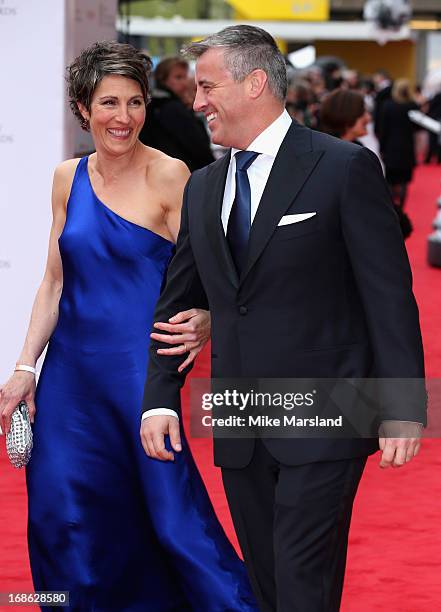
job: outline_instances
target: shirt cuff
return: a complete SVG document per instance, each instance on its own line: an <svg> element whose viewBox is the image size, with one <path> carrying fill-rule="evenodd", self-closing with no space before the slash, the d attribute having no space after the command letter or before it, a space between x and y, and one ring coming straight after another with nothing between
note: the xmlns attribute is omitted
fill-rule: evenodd
<svg viewBox="0 0 441 612"><path fill-rule="evenodd" d="M379 437L384 438L403 438L420 437L424 428L423 424L415 421L387 420L383 420L379 429Z"/></svg>
<svg viewBox="0 0 441 612"><path fill-rule="evenodd" d="M165 408L154 408L156 409L151 409L144 412L142 416L141 421L143 421L149 417L152 416L172 416L179 420L179 417L177 413L173 410Z"/></svg>

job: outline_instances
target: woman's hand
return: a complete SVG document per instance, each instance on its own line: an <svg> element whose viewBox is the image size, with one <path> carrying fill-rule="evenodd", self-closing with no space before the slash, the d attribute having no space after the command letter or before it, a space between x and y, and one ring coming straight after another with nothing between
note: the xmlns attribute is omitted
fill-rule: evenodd
<svg viewBox="0 0 441 612"><path fill-rule="evenodd" d="M3 433L9 433L11 422L11 416L20 401L25 401L28 407L31 421L33 424L36 409L34 401L36 384L34 374L20 371L14 373L7 383L0 388L0 422Z"/></svg>
<svg viewBox="0 0 441 612"><path fill-rule="evenodd" d="M157 329L168 333L167 334L155 333L150 334L153 340L176 346L165 349L158 349L157 353L163 355L180 355L189 353L184 362L179 366L178 371L181 372L190 364L191 364L210 338L211 328L211 321L210 312L202 309L189 309L191 310L179 312L170 319L168 323L157 322L153 325Z"/></svg>

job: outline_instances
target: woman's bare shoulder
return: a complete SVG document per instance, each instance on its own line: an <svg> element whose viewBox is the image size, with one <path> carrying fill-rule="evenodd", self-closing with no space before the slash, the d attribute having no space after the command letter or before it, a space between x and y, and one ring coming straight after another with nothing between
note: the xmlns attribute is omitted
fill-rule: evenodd
<svg viewBox="0 0 441 612"><path fill-rule="evenodd" d="M160 151L150 147L146 147L147 172L148 172L153 180L162 182L160 183L171 181L174 183L186 182L190 174L188 168L184 162L176 158L171 157Z"/></svg>
<svg viewBox="0 0 441 612"><path fill-rule="evenodd" d="M53 192L56 199L64 205L66 204L70 193L76 169L80 161L80 158L75 158L66 160L57 165L54 172L53 185Z"/></svg>
<svg viewBox="0 0 441 612"><path fill-rule="evenodd" d="M56 166L54 173L54 180L60 181L67 180L73 180L74 175L79 162L80 162L80 158L72 158L74 159L69 159L62 162Z"/></svg>
<svg viewBox="0 0 441 612"><path fill-rule="evenodd" d="M60 186L67 184L70 191L70 186L73 180L77 166L80 161L80 158L75 158L66 160L57 165L54 171L54 186Z"/></svg>

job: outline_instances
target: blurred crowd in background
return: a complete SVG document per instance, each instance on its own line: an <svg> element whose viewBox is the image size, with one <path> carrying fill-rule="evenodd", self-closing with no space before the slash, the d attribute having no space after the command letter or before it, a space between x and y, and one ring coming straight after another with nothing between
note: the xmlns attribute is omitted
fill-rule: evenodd
<svg viewBox="0 0 441 612"><path fill-rule="evenodd" d="M368 146L379 155L405 237L409 236L412 230L411 222L404 210L408 187L417 163L441 163L441 148L437 135L419 127L411 121L408 114L410 110L418 110L441 122L441 90L429 99L423 96L420 86L412 87L407 79L392 79L386 71L380 69L372 75L363 75L342 65L338 60L324 58L322 62L309 69L298 71L288 66L289 85L286 108L290 115L301 124L362 146ZM195 95L195 83L192 68L182 57L167 57L158 63L152 76L152 98L148 111L148 118L140 137L143 142L185 162L192 172L214 161L223 151L211 143L204 116L194 113L192 107Z"/></svg>

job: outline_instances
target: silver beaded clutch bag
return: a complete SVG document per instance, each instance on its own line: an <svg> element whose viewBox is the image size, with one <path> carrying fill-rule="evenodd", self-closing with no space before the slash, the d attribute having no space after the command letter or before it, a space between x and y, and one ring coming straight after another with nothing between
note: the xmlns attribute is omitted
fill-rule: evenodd
<svg viewBox="0 0 441 612"><path fill-rule="evenodd" d="M6 449L11 463L14 467L19 468L26 466L30 458L33 445L33 437L30 420L29 411L26 403L21 400L11 417L11 424L10 431L6 437Z"/></svg>

